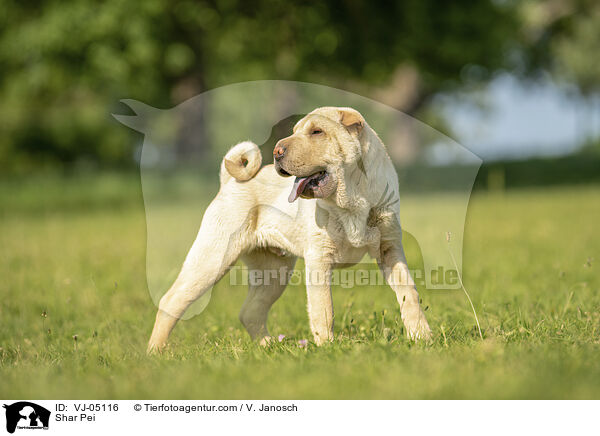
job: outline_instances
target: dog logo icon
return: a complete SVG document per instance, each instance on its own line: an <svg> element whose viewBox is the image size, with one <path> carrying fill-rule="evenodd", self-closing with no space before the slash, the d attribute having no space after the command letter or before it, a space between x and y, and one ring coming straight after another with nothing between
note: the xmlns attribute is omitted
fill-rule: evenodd
<svg viewBox="0 0 600 436"><path fill-rule="evenodd" d="M32 402L23 401L3 406L6 410L6 428L9 433L14 433L16 429L48 429L50 416L51 412L45 408Z"/></svg>

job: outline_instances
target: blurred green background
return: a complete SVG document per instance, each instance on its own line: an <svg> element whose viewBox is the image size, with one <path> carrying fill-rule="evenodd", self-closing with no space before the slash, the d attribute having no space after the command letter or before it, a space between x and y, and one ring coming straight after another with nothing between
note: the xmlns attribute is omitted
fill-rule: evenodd
<svg viewBox="0 0 600 436"><path fill-rule="evenodd" d="M591 0L455 1L409 0L386 3L351 1L310 2L244 1L22 1L0 0L0 277L0 381L0 398L599 398L600 297L597 267L600 233L597 226L600 189L600 64L596 58L600 42L600 4ZM413 344L406 340L392 292L381 288L334 290L337 341L329 347L298 348L297 340L310 337L302 287L292 286L274 307L269 326L273 334L286 334L286 340L266 349L251 343L236 318L246 290L220 282L205 313L176 327L170 349L162 356L146 358L144 350L155 312L146 284L146 219L138 166L142 135L119 124L110 113L132 114L119 100L128 97L158 108L168 109L208 90L238 82L269 79L304 81L339 88L377 100L417 118L471 148L483 158L465 223L464 279L482 323L484 341L480 340L467 302L461 292L421 292L434 335L433 345ZM184 215L207 204L219 188L216 176L191 187L195 180L173 178L163 188L162 209ZM410 263L419 264L419 245L407 238L407 252ZM178 198L202 190L196 205L182 205ZM435 197L417 197L436 214L440 204ZM440 165L440 179L460 161Z"/></svg>
<svg viewBox="0 0 600 436"><path fill-rule="evenodd" d="M149 0L142 3L119 0L38 1L34 2L3 0L0 10L0 163L3 173L30 174L43 168L71 170L75 168L132 168L135 164L135 148L142 139L113 121L110 112L128 112L118 101L129 97L159 108L169 108L205 91L240 81L271 79L299 80L341 88L376 99L418 118L452 136L453 131L436 98L479 89L504 73L531 82L549 75L553 81L569 85L569 99L594 100L600 80L600 69L595 54L600 33L600 6L592 0L538 1L457 1L442 3L430 0L410 0L372 4L358 1L300 2L222 0L218 1L179 1ZM594 138L577 137L588 149L593 149Z"/></svg>

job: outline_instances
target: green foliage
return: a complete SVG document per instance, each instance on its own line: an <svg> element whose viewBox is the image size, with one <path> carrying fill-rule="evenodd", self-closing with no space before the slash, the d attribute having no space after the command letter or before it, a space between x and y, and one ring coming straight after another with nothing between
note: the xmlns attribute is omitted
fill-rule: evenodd
<svg viewBox="0 0 600 436"><path fill-rule="evenodd" d="M218 1L154 0L139 2L112 0L97 2L91 0L24 2L5 0L0 11L0 118L0 165L5 169L30 170L44 164L71 164L78 161L110 163L131 162L134 135L117 125L109 116L111 112L124 110L116 104L120 98L134 98L159 107L169 107L208 89L234 82L261 79L285 79L315 82L341 86L349 80L377 84L385 83L399 65L417 68L421 78L421 96L426 97L443 90L450 90L467 82L486 80L494 70L503 66L515 29L514 8L509 4L491 1L460 1L441 4L432 0L410 0L386 3L337 1L320 3L300 2L222 0Z"/></svg>
<svg viewBox="0 0 600 436"><path fill-rule="evenodd" d="M600 64L591 53L598 52L600 40L600 7L599 3L594 3L594 8L579 10L570 17L570 29L567 34L562 36L555 41L555 51L557 55L559 66L558 72L567 80L577 85L584 95L600 91Z"/></svg>
<svg viewBox="0 0 600 436"><path fill-rule="evenodd" d="M522 39L528 55L525 59L528 70L536 71L541 68L551 71L558 79L573 84L583 96L589 96L600 91L600 64L594 54L598 51L598 46L600 39L600 4L593 0L568 0L557 2L550 0L526 0L520 5L523 24Z"/></svg>
<svg viewBox="0 0 600 436"><path fill-rule="evenodd" d="M600 276L597 272L600 237L595 220L600 212L600 188L596 186L506 192L498 195L478 193L471 198L465 234L464 278L480 319L485 340L479 339L470 308L462 292L420 292L435 337L432 345L415 345L405 339L393 291L386 287L334 288L337 339L331 346L300 348L296 341L310 337L304 288L291 285L273 308L268 327L274 335L286 334L284 341L266 349L250 342L236 317L245 295L244 287L230 286L226 278L218 284L206 312L175 327L170 349L162 356L147 358L144 351L156 312L145 285L145 221L139 189L136 180L109 176L98 180L45 180L45 188L53 195L63 192L64 209L35 203L29 186L0 191L1 202L12 195L13 206L0 217L2 256L3 297L0 306L0 398L212 398L355 398L598 398L600 394L600 368L597 363L600 326ZM72 202L86 192L93 198L105 198L108 205L91 204L93 211L73 207ZM410 262L418 261L418 248L408 243L407 255ZM130 196L130 201L111 201ZM77 349L72 338L78 334Z"/></svg>

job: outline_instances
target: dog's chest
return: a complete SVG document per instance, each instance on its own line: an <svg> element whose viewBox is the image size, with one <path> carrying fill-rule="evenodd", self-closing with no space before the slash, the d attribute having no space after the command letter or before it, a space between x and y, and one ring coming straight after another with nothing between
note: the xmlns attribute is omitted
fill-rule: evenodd
<svg viewBox="0 0 600 436"><path fill-rule="evenodd" d="M355 264L361 261L361 260L367 252L367 247L355 247L350 244L347 240L341 240L337 241L331 241L330 252L330 256L334 263L343 264Z"/></svg>

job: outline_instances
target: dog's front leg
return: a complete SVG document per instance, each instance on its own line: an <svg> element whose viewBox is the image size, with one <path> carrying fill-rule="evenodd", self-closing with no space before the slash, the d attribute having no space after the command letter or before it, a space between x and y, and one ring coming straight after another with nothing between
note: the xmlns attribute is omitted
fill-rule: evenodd
<svg viewBox="0 0 600 436"><path fill-rule="evenodd" d="M308 310L310 325L314 340L317 345L321 345L329 341L333 341L333 328L334 324L333 313L333 306L331 290L331 275L332 265L320 259L305 258L306 268L306 278Z"/></svg>
<svg viewBox="0 0 600 436"><path fill-rule="evenodd" d="M428 340L431 336L431 331L424 314L420 306L419 296L407 265L402 245L400 241L396 242L388 243L381 248L381 256L379 263L387 282L396 294L397 300L400 305L401 317L406 328L408 337L414 340Z"/></svg>

